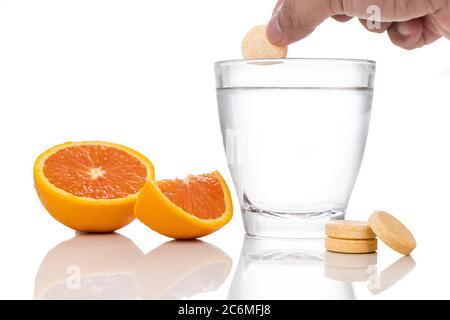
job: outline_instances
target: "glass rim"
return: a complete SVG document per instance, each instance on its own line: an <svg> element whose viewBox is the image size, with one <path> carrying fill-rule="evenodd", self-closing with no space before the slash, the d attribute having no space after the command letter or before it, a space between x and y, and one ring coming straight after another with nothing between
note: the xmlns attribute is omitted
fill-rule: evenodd
<svg viewBox="0 0 450 320"><path fill-rule="evenodd" d="M261 59L237 59L223 60L215 62L214 65L217 67L230 65L231 66L255 63L260 62L276 62L280 63L281 62L288 63L303 62L301 63L311 62L318 63L316 62L333 63L344 63L366 65L371 65L375 66L377 64L375 60L364 59L344 58L265 58Z"/></svg>

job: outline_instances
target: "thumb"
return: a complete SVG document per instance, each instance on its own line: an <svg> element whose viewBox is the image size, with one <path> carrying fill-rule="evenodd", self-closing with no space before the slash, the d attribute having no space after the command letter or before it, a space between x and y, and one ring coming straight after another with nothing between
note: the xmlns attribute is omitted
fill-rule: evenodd
<svg viewBox="0 0 450 320"><path fill-rule="evenodd" d="M333 5L337 1L329 0L285 0L280 6L276 11L267 26L267 37L274 45L283 46L290 44L304 38L312 32L322 22L326 19L336 14L336 10L334 10Z"/></svg>

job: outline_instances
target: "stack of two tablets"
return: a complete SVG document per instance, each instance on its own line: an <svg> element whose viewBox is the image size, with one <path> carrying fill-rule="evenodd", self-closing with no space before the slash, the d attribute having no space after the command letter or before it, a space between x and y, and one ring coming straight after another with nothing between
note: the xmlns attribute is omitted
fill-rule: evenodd
<svg viewBox="0 0 450 320"><path fill-rule="evenodd" d="M416 246L416 242L410 231L399 221L391 215L382 211L375 211L369 218L368 222L363 221L341 220L329 222L326 226L326 232L325 245L327 250L333 252L354 254L361 253L369 253L376 252L378 247L377 237L394 250L405 255L409 255Z"/></svg>

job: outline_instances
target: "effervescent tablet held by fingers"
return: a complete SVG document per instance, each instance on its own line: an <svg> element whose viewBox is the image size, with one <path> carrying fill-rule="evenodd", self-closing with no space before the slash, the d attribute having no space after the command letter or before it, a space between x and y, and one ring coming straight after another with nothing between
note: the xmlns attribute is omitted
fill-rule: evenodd
<svg viewBox="0 0 450 320"><path fill-rule="evenodd" d="M285 58L287 55L287 46L280 47L272 44L268 39L266 35L266 25L261 25L253 28L246 34L243 40L242 45L242 54L245 59L268 59Z"/></svg>

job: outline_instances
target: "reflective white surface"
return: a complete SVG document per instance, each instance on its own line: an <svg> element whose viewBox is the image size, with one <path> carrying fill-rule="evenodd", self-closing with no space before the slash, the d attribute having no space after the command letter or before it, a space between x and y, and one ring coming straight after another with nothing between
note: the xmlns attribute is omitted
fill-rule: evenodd
<svg viewBox="0 0 450 320"><path fill-rule="evenodd" d="M323 251L323 239L290 240L244 237L240 255L232 277L230 273L233 262L229 256L216 246L203 241L169 241L164 243L145 254L129 239L119 234L113 234L77 234L72 238L57 245L48 252L37 271L34 284L34 299L194 299L201 298L234 299L358 299L353 285L358 282L365 283L367 292L373 295L381 293L393 286L414 269L415 265L414 259L410 256L402 257L381 271L377 264L377 254L346 255Z"/></svg>
<svg viewBox="0 0 450 320"><path fill-rule="evenodd" d="M216 105L213 65L215 61L240 57L241 40L247 30L268 20L275 0L192 0L188 1L108 0L0 0L0 200L0 298L32 299L46 294L57 295L113 298L188 297L195 299L223 299L254 286L256 282L241 282L242 275L252 268L271 277L259 278L260 296L318 297L320 293L311 289L315 280L323 289L329 285L335 289L333 296L361 299L450 298L450 254L448 249L450 158L449 137L450 40L441 40L426 48L409 52L392 46L385 35L369 33L356 20L343 24L330 20L323 24L311 36L289 48L289 57L326 57L365 58L377 60L377 72L370 131L363 163L348 208L347 219L364 220L377 208L393 214L408 226L416 236L418 247L412 254L416 267L407 258L393 265L395 273L389 267L402 257L381 243L378 251L376 272L368 274L386 277L378 290L369 290L367 276L358 261L354 270L336 263L325 268L329 258L318 248L312 256L260 261L242 259L244 232L238 206L233 221L222 230L203 239L205 243L198 251L215 252L211 270L196 249L192 261L182 254L184 245L164 245L170 240L153 232L137 221L119 231L125 239L73 241L74 232L55 221L42 207L33 189L32 166L39 153L60 142L99 139L125 144L147 155L154 162L157 178L183 177L187 174L220 170L231 186L231 181L223 151ZM77 275L76 263L81 266L81 277L87 276L80 292L67 291L64 285L69 275ZM282 277L276 270L286 270L290 276L298 271L298 279L311 279L303 289L295 278L294 284L274 280ZM152 261L155 256L164 270L159 279ZM138 260L144 270L137 281ZM307 249L300 243L294 247L302 252ZM116 243L118 249L110 250L108 243ZM216 269L217 261L223 266L222 273ZM159 283L157 287L148 287L147 283ZM282 292L264 291L273 287ZM325 298L332 296L330 292L322 292ZM274 245L271 253L281 249ZM232 268L225 276L228 264ZM348 282L352 282L352 294Z"/></svg>
<svg viewBox="0 0 450 320"><path fill-rule="evenodd" d="M223 251L208 243L201 241L168 241L144 255L140 249L129 239L119 234L78 234L73 238L63 242L48 252L40 266L35 279L35 299L174 299L189 298L198 294L216 290L227 277L231 269L232 261Z"/></svg>
<svg viewBox="0 0 450 320"><path fill-rule="evenodd" d="M277 240L246 237L243 244L240 260L229 292L229 299L354 299L352 283L331 280L324 276L324 263L323 240Z"/></svg>

